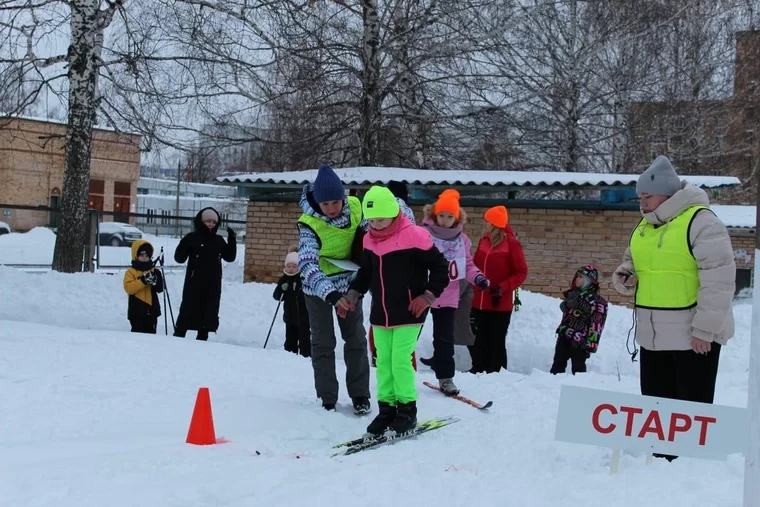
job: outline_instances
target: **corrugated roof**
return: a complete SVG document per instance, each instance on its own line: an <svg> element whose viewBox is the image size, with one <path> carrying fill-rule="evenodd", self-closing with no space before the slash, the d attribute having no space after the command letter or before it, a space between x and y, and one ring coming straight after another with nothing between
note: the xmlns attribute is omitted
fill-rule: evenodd
<svg viewBox="0 0 760 507"><path fill-rule="evenodd" d="M756 228L756 206L746 205L711 205L710 208L723 223L726 227L735 228Z"/></svg>
<svg viewBox="0 0 760 507"><path fill-rule="evenodd" d="M386 184L392 180L405 182L414 185L518 187L561 187L626 186L635 185L639 175L634 174L548 172L521 171L427 170L385 167L355 167L334 170L346 186L366 186L376 184ZM259 186L276 185L301 185L313 181L317 174L317 169L301 171L257 173L223 176L216 179L220 182ZM741 181L737 177L714 176L697 176L683 175L682 179L704 188L713 188L739 185Z"/></svg>

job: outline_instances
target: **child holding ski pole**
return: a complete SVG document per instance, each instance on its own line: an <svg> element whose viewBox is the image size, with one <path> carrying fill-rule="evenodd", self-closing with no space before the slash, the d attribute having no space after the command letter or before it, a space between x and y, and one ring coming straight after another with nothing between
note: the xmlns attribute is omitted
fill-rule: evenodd
<svg viewBox="0 0 760 507"><path fill-rule="evenodd" d="M434 370L442 392L447 395L459 395L459 390L452 380L455 374L454 349L455 318L457 313L467 320L469 326L469 310L465 313L456 311L460 302L460 283L472 283L485 291L489 286L489 281L474 264L471 252L471 241L463 231L466 215L459 205L459 193L453 189L443 191L435 203L424 208L423 227L428 230L436 247L444 256L448 264L448 274L450 283L443 293L432 305L434 354L432 358L424 358L420 360Z"/></svg>
<svg viewBox="0 0 760 507"><path fill-rule="evenodd" d="M306 307L301 278L298 265L298 251L291 251L286 255L284 273L278 281L272 297L283 304L283 320L286 326L286 334L284 347L287 352L300 353L304 357L311 357L311 339L308 313Z"/></svg>
<svg viewBox="0 0 760 507"><path fill-rule="evenodd" d="M356 277L350 285L347 298L351 306L356 305L362 295L371 290L373 299L370 317L377 350L377 393L379 413L366 429L370 434L380 435L389 428L398 433L404 433L413 429L417 423L415 372L410 360L411 353L415 348L418 335L430 307L449 284L448 263L434 245L427 231L411 223L401 210L391 191L384 187L374 186L366 193L362 206L364 215L370 226L363 240L363 250ZM346 310L339 310L339 316L346 314Z"/></svg>
<svg viewBox="0 0 760 507"><path fill-rule="evenodd" d="M141 333L156 334L158 318L161 314L161 309L158 294L164 291L163 277L152 260L154 250L152 245L148 242L143 240L137 240L132 245L132 258L131 267L126 270L123 280L123 286L128 296L128 310L127 317L131 325L131 332Z"/></svg>

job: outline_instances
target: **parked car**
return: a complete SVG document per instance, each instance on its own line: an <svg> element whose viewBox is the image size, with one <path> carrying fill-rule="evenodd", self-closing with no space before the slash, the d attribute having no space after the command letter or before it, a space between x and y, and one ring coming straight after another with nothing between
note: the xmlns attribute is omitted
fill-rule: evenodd
<svg viewBox="0 0 760 507"><path fill-rule="evenodd" d="M12 228L8 224L4 222L0 222L0 235L9 234L12 232Z"/></svg>
<svg viewBox="0 0 760 507"><path fill-rule="evenodd" d="M101 222L99 225L99 242L101 246L124 247L124 246L131 247L133 242L142 238L142 231L131 225L126 223L116 222Z"/></svg>

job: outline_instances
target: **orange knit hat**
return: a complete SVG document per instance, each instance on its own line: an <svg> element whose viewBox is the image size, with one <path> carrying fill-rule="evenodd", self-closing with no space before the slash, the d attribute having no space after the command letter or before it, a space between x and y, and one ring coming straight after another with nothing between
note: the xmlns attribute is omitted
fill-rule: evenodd
<svg viewBox="0 0 760 507"><path fill-rule="evenodd" d="M496 206L487 210L484 215L485 220L496 228L503 229L508 225L508 212L505 206Z"/></svg>
<svg viewBox="0 0 760 507"><path fill-rule="evenodd" d="M454 189L447 189L442 192L439 197L434 206L433 211L435 215L444 212L450 212L458 221L460 218L460 207L459 202L460 196L459 192Z"/></svg>

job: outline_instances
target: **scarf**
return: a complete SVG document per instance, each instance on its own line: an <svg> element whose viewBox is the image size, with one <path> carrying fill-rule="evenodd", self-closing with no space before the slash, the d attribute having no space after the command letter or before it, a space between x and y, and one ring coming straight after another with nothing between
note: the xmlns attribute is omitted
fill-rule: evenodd
<svg viewBox="0 0 760 507"><path fill-rule="evenodd" d="M424 227L435 237L439 239L448 241L456 239L463 231L463 226L461 223L457 223L453 226L449 228L445 228L437 225L432 220L426 219L423 222Z"/></svg>
<svg viewBox="0 0 760 507"><path fill-rule="evenodd" d="M131 262L131 266L135 269L141 271L147 271L153 268L154 268L154 262L152 261L146 261L142 262L140 261L134 260L132 261Z"/></svg>
<svg viewBox="0 0 760 507"><path fill-rule="evenodd" d="M401 214L399 214L387 228L380 230L373 229L370 225L369 230L369 234L378 241L382 241L394 235L399 231L402 224L402 220L400 218Z"/></svg>

